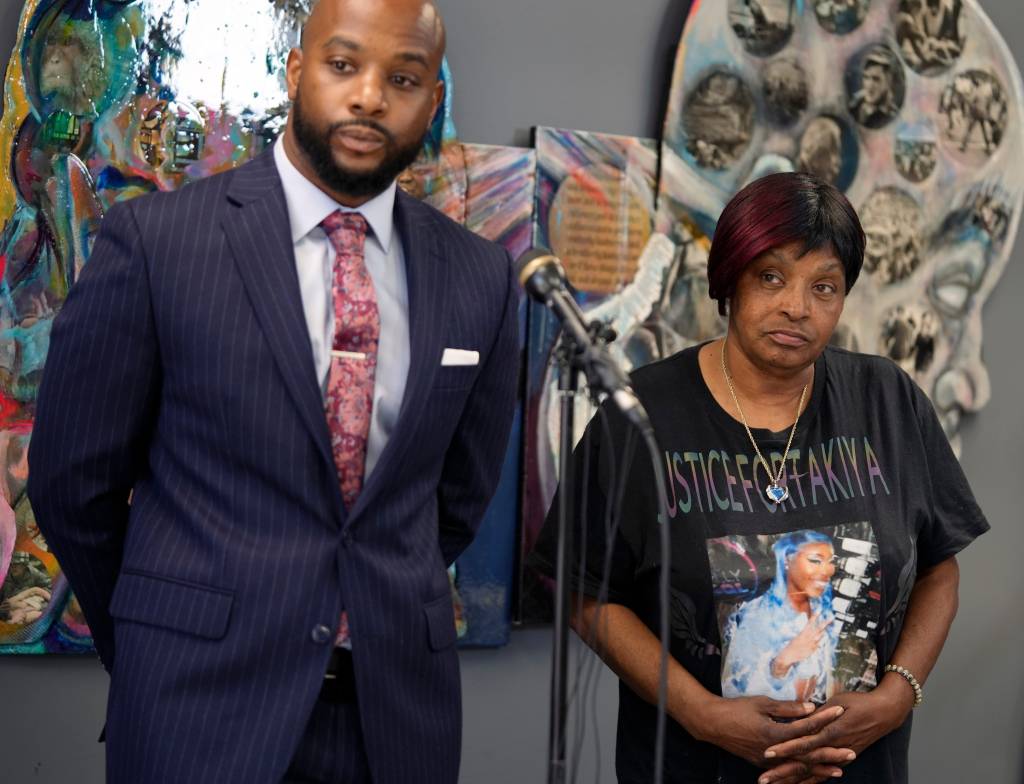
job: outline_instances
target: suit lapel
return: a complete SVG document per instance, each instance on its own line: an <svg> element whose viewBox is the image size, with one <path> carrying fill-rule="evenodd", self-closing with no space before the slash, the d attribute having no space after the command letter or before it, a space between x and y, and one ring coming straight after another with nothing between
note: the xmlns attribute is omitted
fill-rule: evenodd
<svg viewBox="0 0 1024 784"><path fill-rule="evenodd" d="M416 424L422 415L443 351L443 326L447 320L448 294L448 265L444 257L438 229L432 210L399 190L396 196L395 216L406 264L409 308L410 365L401 407L394 429L378 461L350 513L349 520L353 520L368 507L393 475L393 468L412 440Z"/></svg>
<svg viewBox="0 0 1024 784"><path fill-rule="evenodd" d="M271 149L237 170L229 187L228 198L236 208L223 220L223 227L247 292L284 382L322 456L334 471L334 465L320 387L317 380L299 287L285 197L275 165ZM344 511L339 488L337 508Z"/></svg>

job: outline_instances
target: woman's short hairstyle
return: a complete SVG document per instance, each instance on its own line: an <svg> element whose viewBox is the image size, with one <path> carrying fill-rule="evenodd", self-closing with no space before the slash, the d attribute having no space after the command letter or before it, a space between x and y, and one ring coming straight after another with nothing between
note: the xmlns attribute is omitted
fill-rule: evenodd
<svg viewBox="0 0 1024 784"><path fill-rule="evenodd" d="M764 253L794 242L801 243L800 257L819 249L830 249L844 267L847 294L853 286L860 272L864 260L865 238L859 218L849 201L836 187L810 174L788 172L768 175L749 183L729 201L719 218L708 257L709 296L718 302L719 312L725 316L727 302L734 295L737 282L747 266Z"/></svg>

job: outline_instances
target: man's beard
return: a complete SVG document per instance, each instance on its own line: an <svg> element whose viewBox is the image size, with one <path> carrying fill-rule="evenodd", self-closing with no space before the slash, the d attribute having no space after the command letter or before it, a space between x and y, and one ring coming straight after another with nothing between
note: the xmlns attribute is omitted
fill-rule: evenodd
<svg viewBox="0 0 1024 784"><path fill-rule="evenodd" d="M415 161L419 154L423 143L422 139L403 148L398 145L393 135L382 126L372 120L357 119L335 123L322 130L313 125L303 113L300 96L297 92L291 110L291 121L296 141L321 182L334 192L356 198L373 197L387 189L400 173ZM365 127L373 130L385 138L385 157L375 169L364 172L354 172L338 164L334 157L330 141L335 132L345 127Z"/></svg>

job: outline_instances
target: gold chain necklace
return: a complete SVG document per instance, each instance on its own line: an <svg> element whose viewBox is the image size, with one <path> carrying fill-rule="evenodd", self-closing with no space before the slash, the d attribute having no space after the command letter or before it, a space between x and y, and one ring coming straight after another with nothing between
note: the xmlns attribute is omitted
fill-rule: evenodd
<svg viewBox="0 0 1024 784"><path fill-rule="evenodd" d="M797 409L796 415L778 472L773 478L772 469L761 453L749 427L733 386L732 380L726 364L725 353L727 342L727 336L723 340L721 355L721 363L723 374L742 423L760 461L765 468L770 482L765 491L768 499L779 505L789 498L788 487L779 484L785 469L785 463L797 429L797 425L806 395L808 384L803 387Z"/></svg>

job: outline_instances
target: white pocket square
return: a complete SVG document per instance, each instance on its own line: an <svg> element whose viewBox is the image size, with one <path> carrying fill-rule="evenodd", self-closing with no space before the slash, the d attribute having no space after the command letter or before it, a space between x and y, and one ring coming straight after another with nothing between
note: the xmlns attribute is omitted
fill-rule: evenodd
<svg viewBox="0 0 1024 784"><path fill-rule="evenodd" d="M474 366L479 364L479 352L474 350L470 350L451 348L445 348L441 362L441 366Z"/></svg>

